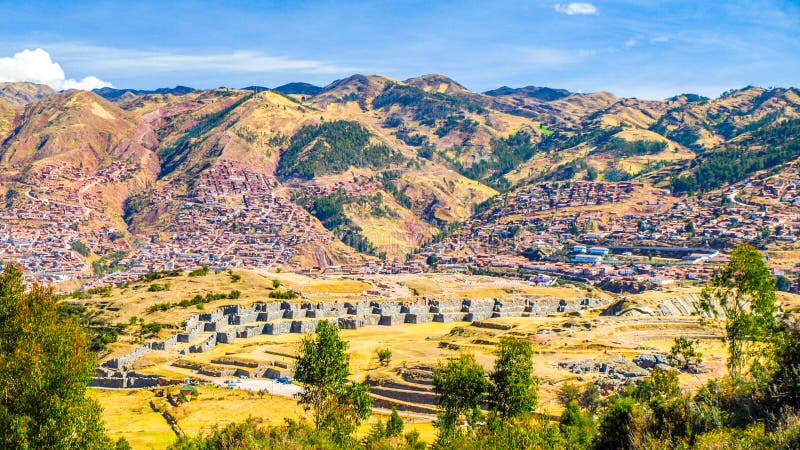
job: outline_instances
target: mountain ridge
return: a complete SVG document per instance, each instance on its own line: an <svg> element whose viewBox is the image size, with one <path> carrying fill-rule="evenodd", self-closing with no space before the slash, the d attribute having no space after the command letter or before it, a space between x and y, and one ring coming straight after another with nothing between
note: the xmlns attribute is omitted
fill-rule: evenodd
<svg viewBox="0 0 800 450"><path fill-rule="evenodd" d="M26 86L14 105L0 99L0 163L10 175L0 180L0 192L15 209L46 199L80 206L98 217L78 226L83 238L104 243L102 229L114 228L121 236L116 242L94 247L95 256L108 259L122 249L134 256L150 247L150 260L176 254L179 260L240 265L245 263L308 266L363 264L378 260L399 261L424 249L444 232L474 218L488 199L554 182L635 182L681 195L688 189L709 189L708 185L690 181L704 171L717 171L712 190L752 175L751 171L725 175L716 155L739 154L744 160L773 169L797 159L792 146L775 147L780 159L762 157L778 127L800 117L800 96L797 89L744 87L712 100L687 93L658 101L619 97L607 92L585 94L532 86L475 93L445 75L431 74L400 81L385 76L356 74L321 87L295 82L270 90L260 88L195 90L180 87L153 91L121 90L51 92ZM191 230L190 223L201 224L215 239L213 245ZM282 251L271 249L263 260L254 255L274 238ZM139 260L122 258L115 263L128 268ZM280 217L272 221L255 210ZM201 249L209 245L217 250L203 254Z"/></svg>

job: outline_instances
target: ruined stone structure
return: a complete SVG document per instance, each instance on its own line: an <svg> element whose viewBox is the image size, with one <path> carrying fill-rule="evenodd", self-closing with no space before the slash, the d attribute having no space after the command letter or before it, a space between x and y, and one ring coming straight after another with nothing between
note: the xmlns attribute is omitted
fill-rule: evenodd
<svg viewBox="0 0 800 450"><path fill-rule="evenodd" d="M140 387L156 381L128 372L133 362L149 351L165 351L180 343L190 344L180 352L184 355L207 352L216 345L232 343L236 339L249 339L261 334L272 335L291 333L310 333L315 331L320 321L329 320L342 329L353 329L375 325L394 326L406 323L449 322L463 321L478 322L494 317L526 317L565 313L602 306L603 300L586 298L575 302L565 300L520 298L503 300L495 299L472 300L434 299L425 298L414 302L401 302L395 301L375 302L361 301L338 304L326 302L314 303L307 302L301 303L280 302L258 303L251 306L228 305L214 311L192 316L184 322L182 331L162 341L151 342L124 356L107 360L99 370L93 385L124 388ZM241 370L241 376L263 376L275 372L284 372L265 367L251 367Z"/></svg>

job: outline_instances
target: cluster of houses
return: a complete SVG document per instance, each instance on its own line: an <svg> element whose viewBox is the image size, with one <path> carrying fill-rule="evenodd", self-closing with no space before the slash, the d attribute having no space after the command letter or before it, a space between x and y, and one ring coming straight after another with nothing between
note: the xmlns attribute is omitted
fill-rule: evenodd
<svg viewBox="0 0 800 450"><path fill-rule="evenodd" d="M231 161L223 161L207 171L194 183L192 195L184 201L175 221L172 234L168 241L140 249L138 257L152 264L171 262L178 267L190 267L204 265L222 268L241 267L266 267L287 265L300 247L306 244L325 245L332 243L333 236L286 196L275 194L276 181Z"/></svg>
<svg viewBox="0 0 800 450"><path fill-rule="evenodd" d="M800 210L800 163L793 163L783 167L779 176L771 176L768 174L751 178L744 182L736 184L733 188L738 193L740 198L746 198L746 202L754 199L761 204L776 206L782 209L789 209Z"/></svg>
<svg viewBox="0 0 800 450"><path fill-rule="evenodd" d="M309 273L373 274L413 273L430 269L428 258L435 254L439 270L466 271L469 267L519 270L544 277L540 282L547 285L558 275L595 282L613 279L650 282L661 285L684 280L702 280L710 273L706 263L720 262L705 255L683 255L673 264L621 264L593 248L628 246L732 248L743 243L776 243L791 247L800 236L800 182L790 177L752 178L723 192L678 198L640 183L571 181L541 183L495 198L489 209L469 219L445 239L428 245L407 260L379 261L359 258L341 266L318 260L319 265L294 268ZM166 236L161 229L144 238L134 251L103 212L102 185L127 181L138 168L116 161L90 178L70 165L44 166L31 173L39 187L19 194L25 196L19 207L0 210L0 260L19 260L37 279L52 280L86 277L88 266L71 247L78 240L99 255L118 253L124 257L116 263L125 270L108 274L95 285L131 280L148 271L208 266L216 269L282 267L291 268L295 256L313 247L331 245L336 238L278 188L277 180L236 162L222 160L193 180L186 195L178 195L167 187L154 190L149 200L155 205L173 204L177 212ZM350 194L371 195L378 187L357 176L351 181L316 180L301 187L310 199L343 189ZM796 267L779 267L789 278L798 275ZM766 201L750 205L742 199L756 196ZM574 245L586 245L586 251L568 252ZM800 175L798 166L789 166L786 173ZM76 181L86 189L75 190Z"/></svg>
<svg viewBox="0 0 800 450"><path fill-rule="evenodd" d="M0 261L14 261L22 264L26 271L39 280L56 281L80 277L87 272L87 266L72 246L78 242L95 252L101 254L130 251L129 245L108 217L82 205L81 200L73 190L68 193L63 184L66 176L81 176L77 170L58 166L44 166L35 175L40 182L38 189L27 189L16 194L25 197L13 203L12 207L0 209Z"/></svg>
<svg viewBox="0 0 800 450"><path fill-rule="evenodd" d="M671 252L669 248L731 248L744 243L764 242L793 243L800 234L800 209L781 205L775 207L750 205L731 200L731 192L680 198L634 183L573 182L541 183L500 197L487 210L470 219L445 240L428 245L419 255L419 260L436 254L440 269L459 271L472 267L564 276L594 283L615 280L663 285L688 280L704 280L712 273L711 264L723 261L725 257L712 250ZM651 248L644 255L664 255L674 261L633 264L630 258L618 258L627 251L612 251L625 246L640 250ZM784 196L799 183L792 181L785 184L780 196ZM789 269L787 275L800 275L795 269Z"/></svg>

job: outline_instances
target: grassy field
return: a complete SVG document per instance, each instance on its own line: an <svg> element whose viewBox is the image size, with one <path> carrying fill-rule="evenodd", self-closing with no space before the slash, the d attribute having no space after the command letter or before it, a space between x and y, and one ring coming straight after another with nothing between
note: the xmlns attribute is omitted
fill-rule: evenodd
<svg viewBox="0 0 800 450"><path fill-rule="evenodd" d="M404 325L392 327L373 326L357 330L342 330L341 335L349 344L352 379L395 379L399 370L406 367L431 367L462 352L471 352L488 371L493 363L494 344L503 336L523 336L532 340L535 348L534 371L541 380L540 413L560 414L560 406L553 400L563 382L586 383L596 378L597 374L575 375L559 367L558 362L620 356L631 358L641 352L669 350L675 336L685 336L699 340L699 348L711 372L703 375L681 375L682 385L687 389L695 388L710 378L724 373L725 348L717 329L702 324L696 317L672 318L603 317L594 314L579 318L555 317L492 319L496 324L508 326L507 330L479 328L466 323ZM114 437L124 436L137 448L162 448L175 438L164 419L148 406L151 400L174 416L186 434L195 435L219 425L254 417L271 424L280 424L285 417L301 418L306 416L294 399L249 392L201 386L199 398L177 407L167 406L163 399L148 391L119 391L93 390L92 394L104 408L104 417ZM192 356L192 361L207 362L222 356L256 361L296 352L301 335L290 334L278 336L261 336L245 341L218 346L209 352ZM410 429L418 429L429 443L435 434L430 421L416 417L407 419ZM393 354L389 368L379 367L376 351L388 347ZM161 364L141 371L171 376ZM590 329L573 325L584 321L593 324ZM188 373L174 369L176 378L182 378ZM363 434L369 431L369 423L359 429ZM386 418L376 414L370 422Z"/></svg>
<svg viewBox="0 0 800 450"><path fill-rule="evenodd" d="M147 449L152 448L164 448L176 439L176 436L162 415L151 408L149 402L154 399L154 393L148 390L136 390L130 391L89 389L89 395L97 401L103 409L103 418L110 435L115 440L122 436L135 448Z"/></svg>
<svg viewBox="0 0 800 450"><path fill-rule="evenodd" d="M601 374L574 374L558 365L564 361L604 360L616 357L631 359L641 352L668 352L675 337L684 336L696 340L710 373L698 375L681 375L682 387L692 390L710 378L723 375L726 352L718 323L695 316L661 317L639 313L626 316L600 316L601 309L570 316L559 314L548 317L515 317L491 319L496 328L479 327L465 322L373 326L339 332L349 345L351 373L354 380L401 380L401 372L411 369L425 370L464 352L473 353L488 372L493 365L495 345L504 336L523 337L534 344L534 370L541 381L539 413L557 414L561 411L554 398L564 382L589 383ZM362 299L374 295L396 299L409 299L424 295L457 298L503 298L523 295L575 299L589 295L579 287L536 287L521 281L479 276L420 274L416 275L343 277L339 276L314 277L297 274L237 271L243 279L235 284L227 273L213 274L202 277L181 276L170 279L172 290L165 292L148 292L142 288L115 289L110 297L96 297L85 302L119 321L126 321L129 315L142 314L149 322L155 320L176 324L199 310L195 307L143 315L143 306L205 290L216 292L236 288L243 292L237 301L221 300L206 306L206 310L226 304L266 301L274 279L281 280L282 288L297 290L309 298L342 301L348 298ZM137 448L163 448L176 437L162 416L150 407L150 401L174 415L185 434L194 435L220 425L253 417L277 425L286 417L303 418L305 414L292 398L202 386L198 399L177 407L167 405L165 399L148 390L132 391L91 390L104 409L104 417L113 436L124 436ZM219 364L211 361L222 358L248 362L271 363L277 361L291 365L302 334L258 336L218 345L208 352L181 356L175 351L149 353L137 362L136 371L178 380L188 377L219 381L171 364L179 359L209 367ZM690 303L699 293L698 287L674 287L625 297L629 302L654 311L663 303L676 302ZM434 433L429 415L427 419L414 416L413 425L429 443ZM126 334L112 347L118 354L141 344ZM380 367L376 352L384 347L392 351L389 367ZM780 294L779 298L788 309L800 306L800 296ZM592 295L613 299L613 295L595 290ZM117 311L101 309L102 304L118 307ZM371 424L364 424L360 431L367 433ZM370 423L381 418L376 414Z"/></svg>
<svg viewBox="0 0 800 450"><path fill-rule="evenodd" d="M134 449L163 449L175 441L177 436L160 413L153 410L150 405L151 401L159 407L167 410L177 421L182 431L188 436L195 436L210 432L216 427L253 418L264 424L277 425L284 423L284 418L299 420L310 420L307 414L294 399L245 391L205 386L201 386L197 397L177 407L167 404L163 397L157 397L154 391L146 390L125 391L91 389L88 394L103 407L103 418L110 435L115 440L123 436ZM414 430L419 432L422 440L432 442L435 437L435 429L431 421L413 417L404 417L406 432ZM383 413L374 413L358 430L359 437L368 434L372 425L378 421L386 422L388 415Z"/></svg>

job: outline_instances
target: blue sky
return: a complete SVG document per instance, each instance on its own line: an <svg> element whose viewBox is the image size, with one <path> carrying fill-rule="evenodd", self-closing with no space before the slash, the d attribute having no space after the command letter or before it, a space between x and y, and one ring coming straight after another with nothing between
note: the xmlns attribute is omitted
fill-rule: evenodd
<svg viewBox="0 0 800 450"><path fill-rule="evenodd" d="M291 81L305 81L322 85L354 73L381 74L401 79L428 73L444 73L469 88L481 91L501 86L540 85L585 92L607 90L616 94L644 98L662 98L688 91L715 97L727 89L748 85L775 86L800 86L800 0L703 1L630 0L575 2L493 0L489 1L236 1L224 2L170 1L110 2L93 1L53 2L0 0L0 82L26 78L64 88L111 84L116 87L152 88L182 84L200 88L257 85L273 87ZM19 52L41 48L44 52Z"/></svg>

